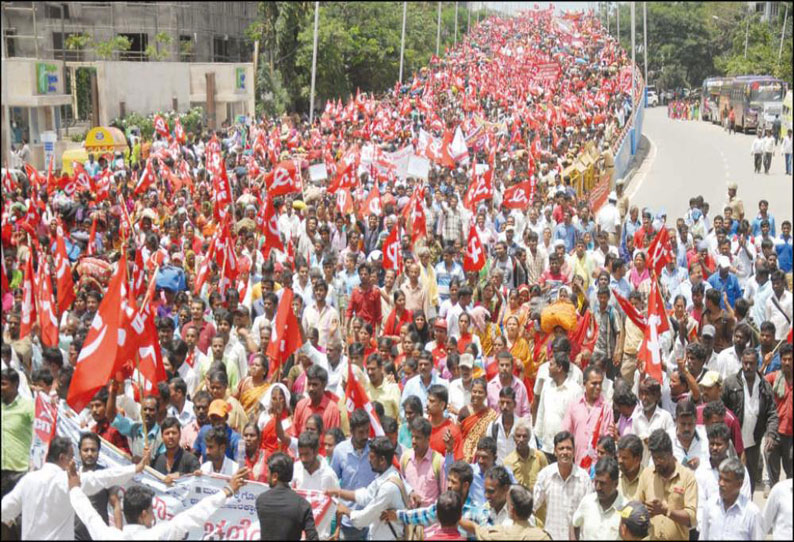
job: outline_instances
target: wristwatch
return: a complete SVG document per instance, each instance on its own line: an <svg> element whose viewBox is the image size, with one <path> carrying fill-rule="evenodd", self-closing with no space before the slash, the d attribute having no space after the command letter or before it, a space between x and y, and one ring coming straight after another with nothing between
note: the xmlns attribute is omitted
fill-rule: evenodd
<svg viewBox="0 0 794 542"><path fill-rule="evenodd" d="M231 487L227 486L226 485L223 489L224 493L226 494L227 498L229 498L233 497L234 493L234 491Z"/></svg>

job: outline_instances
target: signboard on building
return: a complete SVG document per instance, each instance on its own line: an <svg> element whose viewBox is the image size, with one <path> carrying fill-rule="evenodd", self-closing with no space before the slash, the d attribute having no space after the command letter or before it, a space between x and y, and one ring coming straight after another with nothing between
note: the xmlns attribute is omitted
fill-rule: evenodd
<svg viewBox="0 0 794 542"><path fill-rule="evenodd" d="M38 62L36 64L37 90L39 94L53 94L57 92L58 78L57 65Z"/></svg>
<svg viewBox="0 0 794 542"><path fill-rule="evenodd" d="M237 67L235 71L236 79L235 90L242 91L246 90L246 69L243 67Z"/></svg>

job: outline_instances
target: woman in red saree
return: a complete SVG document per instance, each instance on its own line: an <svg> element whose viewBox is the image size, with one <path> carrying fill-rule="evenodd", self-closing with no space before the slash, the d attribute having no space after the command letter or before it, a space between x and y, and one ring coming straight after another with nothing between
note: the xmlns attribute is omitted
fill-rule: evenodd
<svg viewBox="0 0 794 542"><path fill-rule="evenodd" d="M466 405L459 411L458 415L463 441L463 450L464 460L470 463L473 462L479 440L483 437L490 422L498 418L497 412L487 405L487 382L483 379L479 378L472 381L470 404Z"/></svg>
<svg viewBox="0 0 794 542"><path fill-rule="evenodd" d="M413 323L413 314L409 311L405 309L406 297L403 291L397 290L393 294L394 304L394 308L386 319L383 326L381 337L386 337L396 341L400 339L400 330L403 325L409 325Z"/></svg>
<svg viewBox="0 0 794 542"><path fill-rule="evenodd" d="M258 421L258 425L261 430L261 447L265 452L267 457L277 451L288 453L289 446L280 440L276 428L276 422L280 423L284 431L288 430L292 423L290 418L288 406L290 401L290 394L286 386L280 383L274 383L267 391L261 401L263 408Z"/></svg>

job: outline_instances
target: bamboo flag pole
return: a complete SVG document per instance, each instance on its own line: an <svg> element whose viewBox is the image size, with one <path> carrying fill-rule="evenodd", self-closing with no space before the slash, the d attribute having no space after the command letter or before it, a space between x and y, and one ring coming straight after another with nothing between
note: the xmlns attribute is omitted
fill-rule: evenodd
<svg viewBox="0 0 794 542"><path fill-rule="evenodd" d="M148 433L148 429L146 426L145 418L142 411L144 392L144 388L142 376L140 369L140 358L137 349L135 354L136 366L136 370L141 402L141 417L144 436L144 444L147 448L149 444ZM151 300L151 290L147 288L146 295L142 303L141 307L145 307ZM160 265L158 264L153 272L153 276L156 276L159 271Z"/></svg>

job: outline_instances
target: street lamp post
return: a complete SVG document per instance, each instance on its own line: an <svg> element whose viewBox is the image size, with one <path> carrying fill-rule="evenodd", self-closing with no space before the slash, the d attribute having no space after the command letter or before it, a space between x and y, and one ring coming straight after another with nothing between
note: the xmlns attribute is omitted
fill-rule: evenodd
<svg viewBox="0 0 794 542"><path fill-rule="evenodd" d="M782 55L783 44L785 35L787 19L788 11L788 3L785 7L785 12L783 26L781 33L781 37L778 55L778 62Z"/></svg>
<svg viewBox="0 0 794 542"><path fill-rule="evenodd" d="M313 45L312 68L311 82L310 103L310 127L313 123L315 90L316 74L317 49L318 47L318 32L319 10L319 1L315 1L315 12Z"/></svg>
<svg viewBox="0 0 794 542"><path fill-rule="evenodd" d="M402 84L403 76L403 68L405 37L406 26L407 6L407 2L403 2L403 8L402 31L400 57L399 78L400 84Z"/></svg>
<svg viewBox="0 0 794 542"><path fill-rule="evenodd" d="M439 55L440 48L441 18L442 2L439 1L438 4L437 27L437 34L436 53L437 58Z"/></svg>

